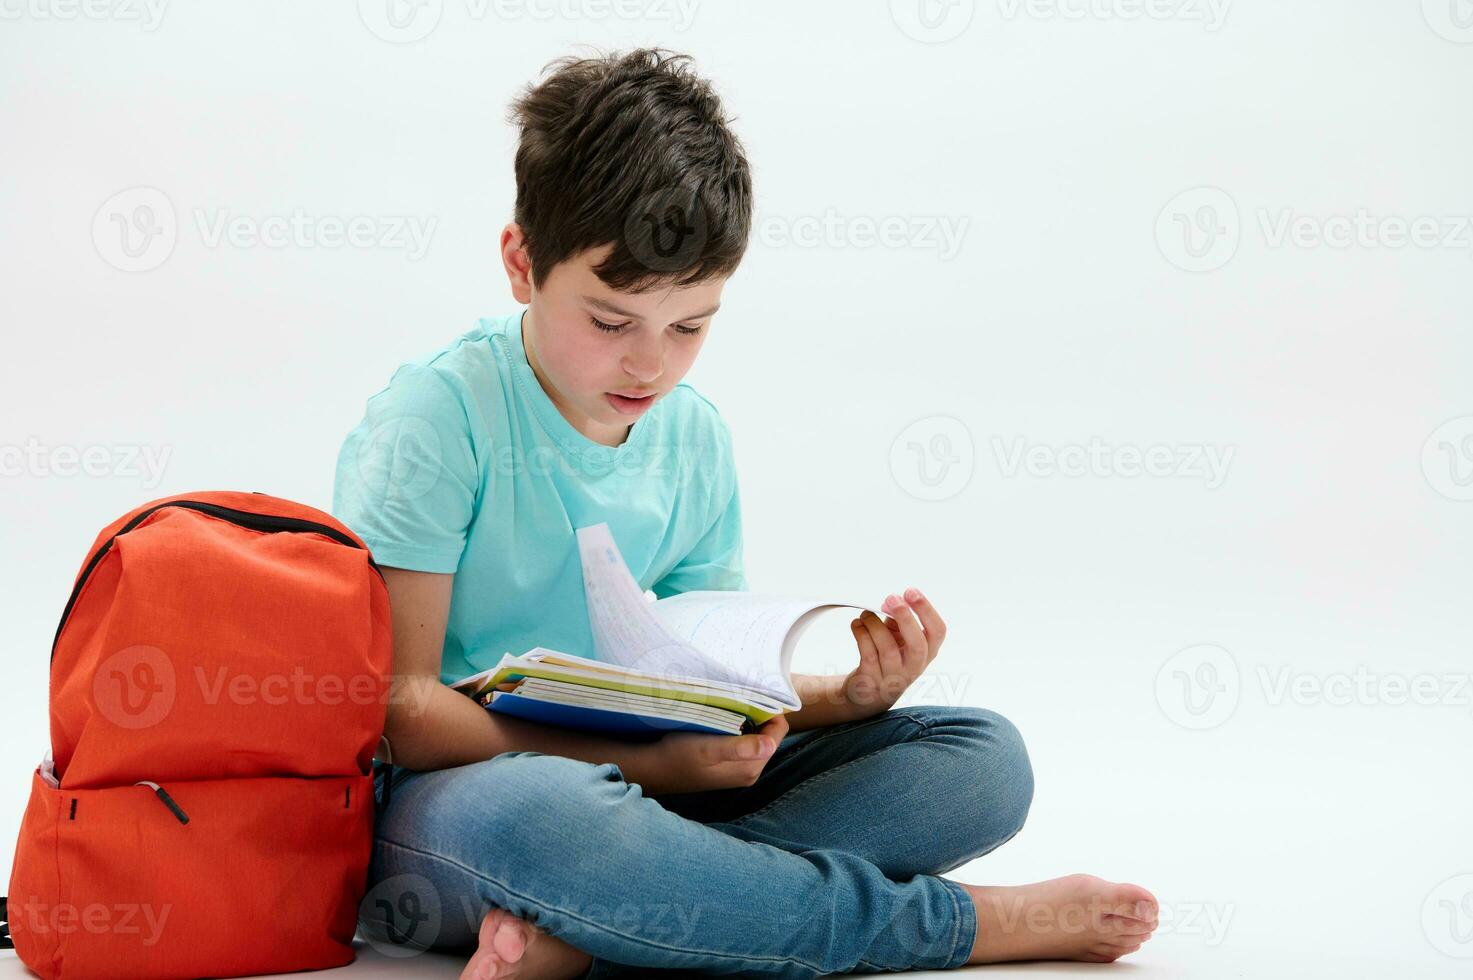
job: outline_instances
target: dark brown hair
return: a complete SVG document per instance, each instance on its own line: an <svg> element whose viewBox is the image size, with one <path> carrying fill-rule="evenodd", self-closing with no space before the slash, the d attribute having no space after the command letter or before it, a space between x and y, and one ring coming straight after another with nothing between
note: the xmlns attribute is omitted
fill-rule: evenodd
<svg viewBox="0 0 1473 980"><path fill-rule="evenodd" d="M614 289L637 292L661 285L689 285L734 272L744 253L751 226L752 196L750 169L740 142L728 128L720 100L707 81L694 74L691 57L654 47L587 58L569 56L549 63L545 79L528 87L511 105L510 119L521 131L515 158L516 194L514 220L522 227L536 285L542 285L555 265L587 249L613 243L612 252L593 271Z"/></svg>

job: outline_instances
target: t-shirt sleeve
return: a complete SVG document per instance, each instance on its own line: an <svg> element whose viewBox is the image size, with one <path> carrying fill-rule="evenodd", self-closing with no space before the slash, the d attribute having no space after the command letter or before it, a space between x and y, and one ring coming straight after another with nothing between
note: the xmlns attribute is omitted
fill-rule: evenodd
<svg viewBox="0 0 1473 980"><path fill-rule="evenodd" d="M726 470L726 482L730 487L729 498L714 522L691 551L651 588L657 599L690 591L705 590L749 591L744 566L740 494L729 437L723 424L723 464Z"/></svg>
<svg viewBox="0 0 1473 980"><path fill-rule="evenodd" d="M387 387L370 398L363 419L346 437L338 455L333 490L333 513L365 541L378 564L413 570L444 573L456 571L477 505L480 486L479 469L465 406L447 380L432 366L405 364L394 374Z"/></svg>

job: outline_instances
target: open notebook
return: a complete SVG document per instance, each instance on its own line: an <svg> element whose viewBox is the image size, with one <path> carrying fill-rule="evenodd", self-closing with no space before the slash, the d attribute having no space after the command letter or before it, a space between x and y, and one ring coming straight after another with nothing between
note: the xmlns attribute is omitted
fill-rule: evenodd
<svg viewBox="0 0 1473 980"><path fill-rule="evenodd" d="M644 593L622 559L606 523L577 529L590 626L597 654L596 660L539 647L517 656L507 652L496 666L452 685L495 711L556 725L614 734L658 736L672 729L733 734L749 731L778 714L802 707L790 679L790 665L798 637L817 612L833 607L873 608L862 604L735 591L693 591L654 601Z"/></svg>

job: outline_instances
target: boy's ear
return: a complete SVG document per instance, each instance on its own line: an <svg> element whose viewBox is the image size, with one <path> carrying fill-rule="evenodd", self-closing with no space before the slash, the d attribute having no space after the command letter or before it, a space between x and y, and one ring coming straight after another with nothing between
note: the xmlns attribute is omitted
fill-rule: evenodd
<svg viewBox="0 0 1473 980"><path fill-rule="evenodd" d="M530 259L524 245L524 237L520 226L515 222L511 222L503 230L500 241L501 254L515 302L524 305L530 304L532 287Z"/></svg>

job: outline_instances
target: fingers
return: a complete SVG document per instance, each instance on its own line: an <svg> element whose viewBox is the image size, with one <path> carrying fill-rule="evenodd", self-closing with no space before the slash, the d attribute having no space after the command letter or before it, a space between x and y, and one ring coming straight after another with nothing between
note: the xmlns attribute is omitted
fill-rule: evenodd
<svg viewBox="0 0 1473 980"><path fill-rule="evenodd" d="M923 666L929 661L929 651L928 640L917 616L900 596L890 595L885 601L883 607L893 618L892 636L897 631L903 648L901 653L905 659L918 658L918 666Z"/></svg>
<svg viewBox="0 0 1473 980"><path fill-rule="evenodd" d="M764 736L754 734L730 739L734 743L733 752L729 757L732 761L747 761L769 757L775 749L775 742Z"/></svg>
<svg viewBox="0 0 1473 980"><path fill-rule="evenodd" d="M764 723L753 733L734 737L730 736L718 736L722 750L720 757L727 761L746 761L769 758L789 728L785 715L777 714Z"/></svg>
<svg viewBox="0 0 1473 980"><path fill-rule="evenodd" d="M877 658L881 673L885 677L901 675L904 669L904 663L899 644L895 636L878 616L870 610L864 610L859 617L862 627L867 631L877 653Z"/></svg>
<svg viewBox="0 0 1473 980"><path fill-rule="evenodd" d="M851 631L855 637L858 646L860 657L860 666L867 672L878 676L880 671L879 654L873 638L859 617L850 622Z"/></svg>
<svg viewBox="0 0 1473 980"><path fill-rule="evenodd" d="M946 625L935 608L927 597L917 589L912 587L905 591L904 596L910 607L919 618L929 642L931 655L934 656L946 636Z"/></svg>
<svg viewBox="0 0 1473 980"><path fill-rule="evenodd" d="M757 730L757 734L766 736L774 740L774 744L778 743L789 733L789 721L785 713L780 712L761 725Z"/></svg>

